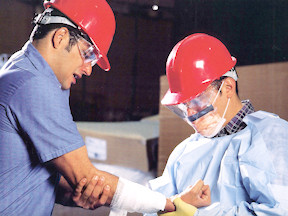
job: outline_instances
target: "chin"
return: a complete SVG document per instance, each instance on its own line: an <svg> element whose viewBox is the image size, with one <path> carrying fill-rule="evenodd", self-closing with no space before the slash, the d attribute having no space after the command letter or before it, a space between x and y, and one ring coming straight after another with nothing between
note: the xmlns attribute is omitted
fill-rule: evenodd
<svg viewBox="0 0 288 216"><path fill-rule="evenodd" d="M68 85L70 86L62 85L61 88L63 90L67 90L71 88L72 84Z"/></svg>

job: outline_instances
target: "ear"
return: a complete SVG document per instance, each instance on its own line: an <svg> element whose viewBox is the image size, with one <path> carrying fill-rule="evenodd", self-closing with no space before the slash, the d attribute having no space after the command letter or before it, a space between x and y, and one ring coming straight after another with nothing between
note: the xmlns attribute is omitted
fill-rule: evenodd
<svg viewBox="0 0 288 216"><path fill-rule="evenodd" d="M67 40L71 39L69 37L69 32L67 28L65 27L64 27L57 29L54 33L52 39L53 46L56 50L57 49L62 46L67 46Z"/></svg>
<svg viewBox="0 0 288 216"><path fill-rule="evenodd" d="M233 95L236 94L236 82L233 78L229 77L227 77L224 81L224 83L222 89L224 93L225 91L225 95L228 97L226 98L232 98Z"/></svg>

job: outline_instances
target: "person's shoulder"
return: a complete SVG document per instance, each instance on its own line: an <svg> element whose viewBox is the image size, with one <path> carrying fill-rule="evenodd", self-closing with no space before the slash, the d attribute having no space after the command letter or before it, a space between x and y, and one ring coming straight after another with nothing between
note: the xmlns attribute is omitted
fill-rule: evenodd
<svg viewBox="0 0 288 216"><path fill-rule="evenodd" d="M36 103L41 100L45 100L50 101L56 100L57 96L61 90L61 86L54 83L47 79L43 76L38 76L25 69L14 68L14 69L10 71L2 77L0 79L0 91L1 89L0 98L3 103L12 105L13 104L26 103L27 105L30 103Z"/></svg>
<svg viewBox="0 0 288 216"><path fill-rule="evenodd" d="M288 121L286 121L278 116L279 115L269 112L260 110L253 113L247 115L244 119L245 122L254 122L255 124L260 123L266 122L269 121L270 123L273 122L277 123L278 122L284 123Z"/></svg>
<svg viewBox="0 0 288 216"><path fill-rule="evenodd" d="M25 83L30 82L31 79L33 79L34 75L28 71L18 67L16 65L12 60L11 62L7 62L9 63L5 65L5 68L2 68L0 72L0 92L1 90L0 97L2 102L4 101L8 102L15 95L19 92ZM19 61L21 61L20 58Z"/></svg>
<svg viewBox="0 0 288 216"><path fill-rule="evenodd" d="M258 111L247 115L244 119L245 123L250 127L252 128L256 127L258 131L261 131L265 133L275 133L273 134L283 131L288 130L288 122L277 115L276 114L264 111Z"/></svg>
<svg viewBox="0 0 288 216"><path fill-rule="evenodd" d="M13 86L15 90L16 89L21 87L25 82L29 82L33 77L35 77L34 69L33 65L26 56L24 51L20 50L12 55L6 64L1 68L0 73L0 78L1 86L2 88L6 88L10 86Z"/></svg>

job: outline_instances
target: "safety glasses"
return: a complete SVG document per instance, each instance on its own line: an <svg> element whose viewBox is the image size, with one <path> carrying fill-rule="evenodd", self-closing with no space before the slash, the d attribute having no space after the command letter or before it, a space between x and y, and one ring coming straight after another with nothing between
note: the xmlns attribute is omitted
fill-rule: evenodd
<svg viewBox="0 0 288 216"><path fill-rule="evenodd" d="M211 102L212 94L209 92L205 91L197 97L187 102L175 105L170 105L166 107L183 119L189 119L190 123L200 118L206 114L214 109L212 105L212 100Z"/></svg>
<svg viewBox="0 0 288 216"><path fill-rule="evenodd" d="M77 41L77 45L82 58L85 64L86 63L91 63L91 67L93 67L98 61L101 57L101 54L99 53L97 48L81 36L80 35L76 35L75 38Z"/></svg>
<svg viewBox="0 0 288 216"><path fill-rule="evenodd" d="M214 87L210 86L202 93L200 95L193 99L183 103L175 105L170 105L166 107L169 109L181 118L192 123L198 119L202 117L208 113L214 110L214 109L213 105L221 90L223 83L222 83L220 88L217 93L213 91Z"/></svg>

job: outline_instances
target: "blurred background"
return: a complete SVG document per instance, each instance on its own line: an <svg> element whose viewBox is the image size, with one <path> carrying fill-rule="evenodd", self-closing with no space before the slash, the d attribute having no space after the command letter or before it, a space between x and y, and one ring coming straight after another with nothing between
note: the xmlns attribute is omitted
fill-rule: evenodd
<svg viewBox="0 0 288 216"><path fill-rule="evenodd" d="M169 53L176 43L191 33L202 32L210 34L220 39L228 48L232 55L236 57L238 66L287 61L288 55L288 12L288 1L282 0L169 0L108 0L115 14L117 26L115 35L108 55L112 68L108 73L102 71L98 66L94 67L92 76L78 81L77 85L73 86L70 103L73 116L75 121L96 121L100 122L107 121L132 121L141 119L159 113L159 77L165 74L165 64ZM28 38L33 26L31 22L35 14L43 11L42 0L0 0L0 52L2 60L22 47Z"/></svg>

